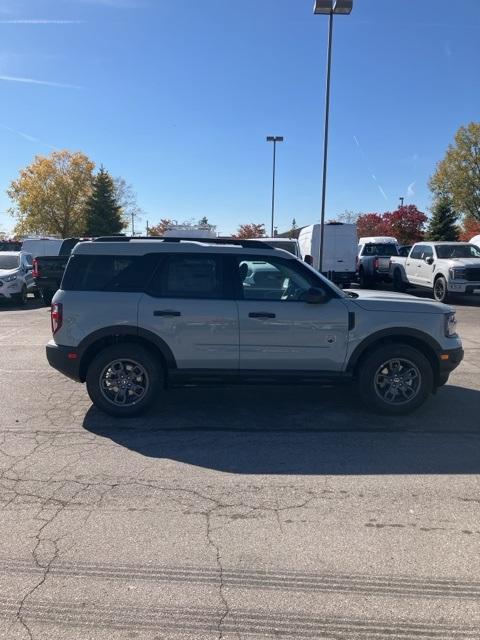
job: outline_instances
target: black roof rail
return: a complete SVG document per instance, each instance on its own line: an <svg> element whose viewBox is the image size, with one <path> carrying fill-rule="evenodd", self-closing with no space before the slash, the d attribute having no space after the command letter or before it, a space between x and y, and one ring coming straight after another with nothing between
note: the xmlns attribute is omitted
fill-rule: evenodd
<svg viewBox="0 0 480 640"><path fill-rule="evenodd" d="M207 238L203 237L197 238L190 237L158 236L105 236L95 238L93 242L128 242L132 240L148 240L161 241L169 243L190 242L196 242L206 244L216 244L223 245L228 244L245 248L252 248L273 249L268 243L257 239L240 239L227 237Z"/></svg>

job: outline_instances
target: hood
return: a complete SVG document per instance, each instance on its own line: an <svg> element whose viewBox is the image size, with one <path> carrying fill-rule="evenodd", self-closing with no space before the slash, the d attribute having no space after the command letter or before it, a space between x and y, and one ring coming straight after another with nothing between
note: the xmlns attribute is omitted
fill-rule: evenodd
<svg viewBox="0 0 480 640"><path fill-rule="evenodd" d="M391 312L427 313L442 314L454 311L447 305L428 299L420 298L407 294L385 291L355 290L359 297L351 300L363 309L372 311Z"/></svg>
<svg viewBox="0 0 480 640"><path fill-rule="evenodd" d="M447 263L449 267L480 267L480 258L452 258L446 259L441 261Z"/></svg>
<svg viewBox="0 0 480 640"><path fill-rule="evenodd" d="M0 269L0 280L2 277L6 277L12 275L12 274L17 275L19 270L20 269L16 268L14 269L7 269L9 270L4 269Z"/></svg>

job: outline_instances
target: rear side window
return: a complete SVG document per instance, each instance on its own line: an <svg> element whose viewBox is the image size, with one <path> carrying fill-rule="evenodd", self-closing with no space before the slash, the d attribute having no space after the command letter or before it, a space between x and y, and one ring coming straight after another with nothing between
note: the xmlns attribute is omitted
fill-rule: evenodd
<svg viewBox="0 0 480 640"><path fill-rule="evenodd" d="M61 286L63 290L86 291L127 292L143 292L151 277L158 259L156 253L142 256L88 255L75 255L70 258Z"/></svg>
<svg viewBox="0 0 480 640"><path fill-rule="evenodd" d="M207 255L171 254L162 260L151 282L148 292L154 297L220 299L224 297L224 283L222 263L218 256Z"/></svg>
<svg viewBox="0 0 480 640"><path fill-rule="evenodd" d="M414 259L421 259L424 248L424 245L418 245L413 248L410 257Z"/></svg>

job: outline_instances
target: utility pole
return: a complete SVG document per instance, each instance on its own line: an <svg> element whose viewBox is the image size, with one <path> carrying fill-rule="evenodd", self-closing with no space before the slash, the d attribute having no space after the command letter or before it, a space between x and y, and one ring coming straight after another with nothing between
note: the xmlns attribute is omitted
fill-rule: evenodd
<svg viewBox="0 0 480 640"><path fill-rule="evenodd" d="M133 210L131 214L131 219L132 235L134 238L135 234L135 213Z"/></svg>
<svg viewBox="0 0 480 640"><path fill-rule="evenodd" d="M284 142L284 136L267 136L266 139L267 142L273 142L273 167L272 190L271 217L271 237L274 237L274 226L275 204L275 188L276 166L276 146L277 142Z"/></svg>
<svg viewBox="0 0 480 640"><path fill-rule="evenodd" d="M399 198L400 202L400 207L403 207L404 205L404 197L401 197Z"/></svg>

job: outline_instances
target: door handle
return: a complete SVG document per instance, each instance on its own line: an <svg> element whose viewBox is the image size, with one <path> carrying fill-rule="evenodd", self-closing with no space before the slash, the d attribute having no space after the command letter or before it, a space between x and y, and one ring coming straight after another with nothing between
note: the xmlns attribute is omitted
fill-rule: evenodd
<svg viewBox="0 0 480 640"><path fill-rule="evenodd" d="M181 316L181 312L173 310L154 310L153 315L159 317L177 317Z"/></svg>
<svg viewBox="0 0 480 640"><path fill-rule="evenodd" d="M265 312L250 312L249 315L250 318L275 318L276 314L275 313Z"/></svg>

